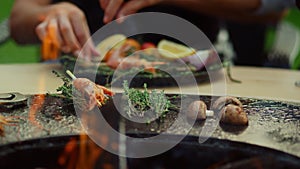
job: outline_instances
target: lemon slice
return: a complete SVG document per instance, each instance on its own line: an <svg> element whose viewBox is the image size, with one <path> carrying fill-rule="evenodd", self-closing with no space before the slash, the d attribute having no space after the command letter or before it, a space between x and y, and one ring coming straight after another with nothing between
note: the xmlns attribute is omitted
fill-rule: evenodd
<svg viewBox="0 0 300 169"><path fill-rule="evenodd" d="M166 40L161 40L158 44L158 49L161 56L167 59L173 60L181 58L188 56L189 56L195 53L195 50L192 48L170 41Z"/></svg>
<svg viewBox="0 0 300 169"><path fill-rule="evenodd" d="M117 49L121 47L125 42L126 38L126 36L122 34L115 34L113 35L112 35L108 37L102 41L96 46L96 50L100 53L101 56L105 56L108 51L112 49Z"/></svg>

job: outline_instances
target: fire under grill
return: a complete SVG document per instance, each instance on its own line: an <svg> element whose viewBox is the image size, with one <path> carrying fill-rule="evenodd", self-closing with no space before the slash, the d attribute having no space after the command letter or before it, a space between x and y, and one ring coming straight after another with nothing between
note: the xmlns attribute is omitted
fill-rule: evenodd
<svg viewBox="0 0 300 169"><path fill-rule="evenodd" d="M195 169L203 168L212 169L252 169L273 168L282 169L286 168L293 169L298 169L300 164L300 159L294 156L275 150L253 145L225 140L211 138L204 143L199 145L197 137L188 136L173 148L166 152L153 157L143 158L126 158L126 163L121 163L125 159L104 151L98 147L92 150L101 152L95 161L92 169L105 168L114 169L121 168L138 169L142 168L147 169L180 169L184 168ZM72 162L64 165L59 164L66 146L72 140L76 140L75 152L79 150L81 144L88 145L94 143L89 140L78 142L79 136L61 136L27 141L21 143L17 143L4 147L0 147L0 167L14 169L14 168L31 169L53 169L86 168L90 169L88 164L79 167L74 164L79 160L80 155L73 157L71 156L66 159ZM156 144L165 145L172 144L172 139L176 139L176 135L171 135L164 139L154 142L146 142L147 146L158 145ZM145 145L144 141L127 144L128 149L134 148L135 149Z"/></svg>
<svg viewBox="0 0 300 169"><path fill-rule="evenodd" d="M245 168L299 168L300 164L300 148L299 144L300 138L300 103L293 103L260 99L242 98L238 98L243 102L244 109L247 113L249 118L249 125L246 127L242 127L226 125L219 125L213 133L211 138L204 143L199 144L197 139L203 126L203 121L196 122L193 127L183 141L175 147L167 152L158 156L142 159L127 159L128 168ZM67 103L62 99L49 96L46 96L42 107L35 112L30 111L35 104L34 100L42 95L30 96L26 105L18 105L12 108L0 107L0 113L6 117L15 117L19 122L13 125L4 125L5 135L0 138L0 168L62 168L58 163L58 159L70 139L75 138L79 146L78 135L81 130L81 125L75 113L72 103ZM112 125L118 128L119 120L125 122L126 134L138 137L152 135L156 135L167 130L177 117L178 112L175 109L168 112L163 122L155 121L148 124L140 124L132 122L120 116L116 108L112 102L109 102L101 108L101 112L110 112L105 115L107 119L112 121ZM97 161L95 165L99 167L104 164L112 165L113 168L120 168L119 163L120 159L116 156L104 151ZM162 140L158 143L150 142L146 144L170 144L170 138L183 134L184 126L175 126L177 127L167 131L168 139ZM214 99L209 96L200 96L200 99L210 106L210 101ZM140 145L137 141L134 145L127 143L129 148ZM180 100L173 99L172 103L179 104ZM192 96L190 100L199 99L199 96ZM120 99L122 95L118 94L114 98ZM212 122L217 119L209 118ZM85 144L90 144L88 140Z"/></svg>

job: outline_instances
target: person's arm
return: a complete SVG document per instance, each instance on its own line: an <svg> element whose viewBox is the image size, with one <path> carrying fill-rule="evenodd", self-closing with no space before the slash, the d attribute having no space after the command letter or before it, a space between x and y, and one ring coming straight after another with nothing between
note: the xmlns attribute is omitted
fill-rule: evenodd
<svg viewBox="0 0 300 169"><path fill-rule="evenodd" d="M296 0L261 0L261 4L258 10L257 11L258 14L263 14L276 11L282 11L283 9L290 8L296 6Z"/></svg>
<svg viewBox="0 0 300 169"><path fill-rule="evenodd" d="M84 55L87 55L89 57L92 55L97 55L97 53L92 42L87 40L90 38L90 34L85 15L79 8L72 4L67 2L63 2L54 4L51 4L51 0L16 0L11 14L10 21L11 37L17 42L21 44L26 44L37 43L43 40L50 29L55 31L55 40L58 42L60 50L66 53L72 52L74 54L78 54L79 52L87 41L84 51Z"/></svg>
<svg viewBox="0 0 300 169"><path fill-rule="evenodd" d="M280 11L269 11L265 13L261 14L257 14L257 12L260 8L262 4L262 0L212 0L208 1L200 0L189 0L185 1L181 0L174 0L176 6L181 6L187 9L193 10L193 11L205 14L210 15L229 20L232 20L240 22L263 22L261 23L270 22L276 22L281 19L284 14L284 10ZM165 0L165 3L169 3L173 0Z"/></svg>
<svg viewBox="0 0 300 169"><path fill-rule="evenodd" d="M276 21L282 16L282 12L272 12L265 14L261 15L257 15L256 12L260 7L262 3L261 0L130 0L127 2L123 2L123 0L99 0L101 4L105 4L101 6L105 11L105 21L107 22L111 21L114 17L119 18L131 14L135 13L141 9L147 7L161 4L172 5L180 7L200 13L214 16L226 19L232 20L236 20L244 22L263 22L267 21L272 22ZM119 10L109 10L113 6L115 8L119 8Z"/></svg>
<svg viewBox="0 0 300 169"><path fill-rule="evenodd" d="M10 28L11 36L17 43L21 44L34 43L38 43L39 39L35 31L36 26L40 23L41 23L44 16L49 12L50 4L51 0L15 0L14 5L11 12L10 19Z"/></svg>

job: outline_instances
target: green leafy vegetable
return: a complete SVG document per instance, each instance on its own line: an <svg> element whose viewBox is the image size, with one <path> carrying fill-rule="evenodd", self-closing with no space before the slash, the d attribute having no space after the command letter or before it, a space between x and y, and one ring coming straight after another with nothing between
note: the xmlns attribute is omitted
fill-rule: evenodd
<svg viewBox="0 0 300 169"><path fill-rule="evenodd" d="M59 94L50 94L53 96L59 97L63 97L69 100L72 100L73 97L72 90L73 87L71 79L70 79L67 77L61 74L60 73L53 70L52 72L58 77L62 79L63 83L64 82L62 86L61 86L56 89Z"/></svg>
<svg viewBox="0 0 300 169"><path fill-rule="evenodd" d="M176 107L170 101L164 93L164 91L151 90L153 91L149 92L147 89L147 85L145 83L144 85L144 89L142 90L138 90L133 88L129 88L128 86L128 82L124 80L123 87L124 91L125 91L123 95L127 100L127 106L125 106L126 111L129 117L135 116L138 117L142 117L147 116L146 112L148 112L155 113L155 117L157 118L161 118L165 117L165 113L169 111L169 108L174 107Z"/></svg>

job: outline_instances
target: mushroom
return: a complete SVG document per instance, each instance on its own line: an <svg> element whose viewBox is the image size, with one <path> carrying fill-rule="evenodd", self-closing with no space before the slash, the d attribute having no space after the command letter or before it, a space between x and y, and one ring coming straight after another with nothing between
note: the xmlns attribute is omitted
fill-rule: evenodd
<svg viewBox="0 0 300 169"><path fill-rule="evenodd" d="M243 106L241 102L235 97L229 96L222 96L224 97L219 97L213 104L211 109L214 110L220 111L221 109L229 104L232 104L242 108Z"/></svg>
<svg viewBox="0 0 300 169"><path fill-rule="evenodd" d="M205 103L203 101L199 100L197 101L195 101L191 103L188 107L187 112L187 117L194 120L204 120L206 119L206 115L207 107Z"/></svg>
<svg viewBox="0 0 300 169"><path fill-rule="evenodd" d="M244 112L242 103L235 97L229 96L219 97L214 103L213 102L212 109L221 113L221 118L220 122L223 123L231 124L236 125L248 125L248 118L246 113Z"/></svg>
<svg viewBox="0 0 300 169"><path fill-rule="evenodd" d="M222 114L220 122L229 124L238 125L248 125L248 118L246 113L244 112L242 107L236 105L230 104L222 108L221 112Z"/></svg>

